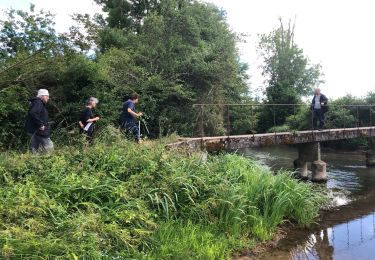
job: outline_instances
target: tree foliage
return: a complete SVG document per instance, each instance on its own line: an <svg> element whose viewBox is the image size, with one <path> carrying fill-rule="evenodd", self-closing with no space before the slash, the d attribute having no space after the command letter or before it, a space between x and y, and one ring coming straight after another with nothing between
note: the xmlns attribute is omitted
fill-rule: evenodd
<svg viewBox="0 0 375 260"><path fill-rule="evenodd" d="M128 30L132 32L139 32L143 22L144 18L157 9L160 5L162 1L160 0L95 0L96 3L102 5L104 12L108 13L107 22L109 27L113 28L124 29ZM180 3L187 2L183 0L181 0Z"/></svg>
<svg viewBox="0 0 375 260"><path fill-rule="evenodd" d="M266 34L260 36L259 52L264 61L261 67L263 71L262 75L266 78L265 85L266 83L265 92L266 102L273 104L296 104L301 102L301 97L307 95L312 91L312 87L320 81L320 74L321 67L319 64L311 65L308 58L304 54L302 49L295 43L294 36L295 36L294 27L290 21L286 28L280 18L280 26L270 33ZM294 113L293 106L285 109L278 109L273 112L274 108L266 109L263 116L265 124L261 127L265 130L273 125L273 119L274 117L277 125L283 124L288 116Z"/></svg>
<svg viewBox="0 0 375 260"><path fill-rule="evenodd" d="M101 124L117 124L122 102L134 91L142 95L140 109L146 113L150 129L156 134L166 134L176 132L182 135L196 135L201 115L192 107L194 103L210 103L243 102L248 96L246 65L240 63L236 47L237 36L230 30L223 12L213 5L196 1L180 0L152 1L134 1L113 0L109 1L96 1L107 14L106 18L100 15L91 16L83 14L75 14L76 26L71 28L70 33L59 34L54 31L54 18L49 12L36 12L33 5L29 12L12 10L7 10L7 17L1 22L0 37L3 41L0 47L1 58L0 69L1 77L0 84L1 98L10 100L9 104L5 101L0 112L2 125L1 147L18 147L25 141L23 122L27 108L27 97L34 96L38 88L46 88L50 90L52 99L49 105L50 114L56 128L65 128L67 131L58 131L64 140L76 126L77 115L89 96L97 96L101 101L97 111L103 118ZM218 107L204 111L204 127L207 134L221 134L224 130L224 111Z"/></svg>
<svg viewBox="0 0 375 260"><path fill-rule="evenodd" d="M320 64L310 65L309 60L303 53L303 50L295 43L294 39L295 33L293 24L293 27L289 21L288 27L284 29L284 25L280 19L280 26L269 34L267 35L261 35L261 38L259 46L260 53L264 60L264 65L262 66L263 74L266 78L266 94L267 100L271 103L296 103L300 101L300 97L310 94L313 86L320 82Z"/></svg>

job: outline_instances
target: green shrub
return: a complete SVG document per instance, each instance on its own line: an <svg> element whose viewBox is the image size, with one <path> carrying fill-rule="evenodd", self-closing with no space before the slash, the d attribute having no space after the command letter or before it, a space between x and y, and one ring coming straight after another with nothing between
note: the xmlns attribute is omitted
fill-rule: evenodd
<svg viewBox="0 0 375 260"><path fill-rule="evenodd" d="M278 126L272 127L266 131L269 133L272 133L277 132L275 133L286 132L290 132L291 130L290 126L286 125L280 125L282 126Z"/></svg>

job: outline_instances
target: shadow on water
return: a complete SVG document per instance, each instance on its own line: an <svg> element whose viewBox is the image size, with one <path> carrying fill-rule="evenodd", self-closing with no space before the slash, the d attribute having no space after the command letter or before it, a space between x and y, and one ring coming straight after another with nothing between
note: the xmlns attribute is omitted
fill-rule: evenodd
<svg viewBox="0 0 375 260"><path fill-rule="evenodd" d="M330 211L324 212L319 223L307 230L297 229L289 231L286 237L279 242L277 248L259 257L259 259L319 259L323 260L327 259L360 260L375 259L375 168L365 168L365 159L363 154L345 154L328 152L323 154L323 160L328 163L328 172L329 180L326 185L332 194L333 203L336 207ZM256 150L242 150L241 153L275 170L284 169L291 169L292 163L297 156L296 149L289 147L273 147Z"/></svg>

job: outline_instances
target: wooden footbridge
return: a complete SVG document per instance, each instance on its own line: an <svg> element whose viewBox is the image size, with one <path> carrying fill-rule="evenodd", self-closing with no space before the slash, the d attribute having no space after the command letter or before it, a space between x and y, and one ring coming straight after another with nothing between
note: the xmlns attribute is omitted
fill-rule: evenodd
<svg viewBox="0 0 375 260"><path fill-rule="evenodd" d="M230 151L247 148L253 148L277 145L297 145L299 153L298 157L294 162L295 169L301 178L305 179L308 177L307 162L312 162L312 181L327 181L326 167L326 163L321 160L321 154L320 143L332 141L352 139L363 137L368 138L375 138L375 126L372 125L372 121L375 105L350 105L338 106L333 109L341 108L345 109L352 114L352 118L357 117L355 126L345 127L345 118L342 122L344 127L336 129L296 131L252 134L244 135L231 135L230 122L230 106L250 106L252 114L254 107L264 106L273 109L273 114L274 126L276 126L277 108L284 107L293 107L292 111L296 112L296 108L302 105L292 104L269 104L265 105L243 104L228 104L224 105L212 104L197 104L196 107L200 108L201 113L200 128L200 137L188 138L181 138L176 142L168 145L168 149L184 149L201 150L207 152ZM221 136L204 136L204 109L208 106L219 106L224 108L226 112L227 126L227 135ZM366 153L366 162L367 166L375 166L375 146ZM359 120L361 112L363 118L363 111L367 111L369 119ZM313 114L311 117L311 129L314 129Z"/></svg>
<svg viewBox="0 0 375 260"><path fill-rule="evenodd" d="M180 138L178 142L170 144L167 146L172 149L180 148L197 149L201 149L210 152L221 151L225 150L230 151L247 148L251 148L264 147L274 145L285 145L302 144L318 142L323 142L340 140L353 139L361 137L375 137L375 127L360 127L356 128L349 128L333 129L318 131L319 130L299 131L261 134L241 135L218 136L210 137L184 138Z"/></svg>

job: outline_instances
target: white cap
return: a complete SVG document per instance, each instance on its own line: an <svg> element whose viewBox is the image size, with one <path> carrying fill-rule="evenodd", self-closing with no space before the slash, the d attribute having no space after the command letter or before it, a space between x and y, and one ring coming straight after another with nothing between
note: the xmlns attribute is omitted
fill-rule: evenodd
<svg viewBox="0 0 375 260"><path fill-rule="evenodd" d="M44 96L49 96L49 93L47 89L39 89L37 95L37 97Z"/></svg>

